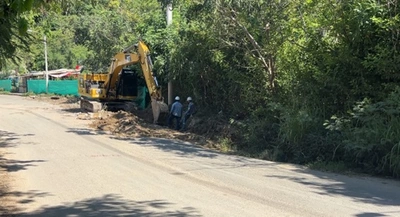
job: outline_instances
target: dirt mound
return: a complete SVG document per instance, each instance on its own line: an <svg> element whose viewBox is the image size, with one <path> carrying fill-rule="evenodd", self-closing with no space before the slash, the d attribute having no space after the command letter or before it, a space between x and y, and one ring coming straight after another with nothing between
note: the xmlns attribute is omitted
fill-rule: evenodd
<svg viewBox="0 0 400 217"><path fill-rule="evenodd" d="M122 111L114 112L100 111L97 115L93 115L93 122L89 125L95 129L104 131L108 131L115 135L123 137L129 137L133 138L138 137L153 137L169 139L174 139L191 142L198 145L206 145L207 141L204 137L191 133L181 132L157 125L151 123L149 120L152 120L152 115L149 119L149 114L145 111L138 111L133 114L128 112Z"/></svg>
<svg viewBox="0 0 400 217"><path fill-rule="evenodd" d="M179 140L188 142L210 148L217 148L212 141L221 130L221 121L212 117L203 120L195 117L190 120L188 124L189 131L183 132L177 131L166 127L153 124L153 118L152 109L148 108L143 110L136 110L131 112L121 111L116 112L106 111L101 111L94 113L85 112L80 110L79 105L79 99L75 97L58 97L42 96L29 96L28 99L43 101L58 105L65 111L75 113L77 118L78 119L91 121L90 127L94 129L109 132L117 136L126 138L145 137L153 137ZM165 122L167 120L161 120Z"/></svg>

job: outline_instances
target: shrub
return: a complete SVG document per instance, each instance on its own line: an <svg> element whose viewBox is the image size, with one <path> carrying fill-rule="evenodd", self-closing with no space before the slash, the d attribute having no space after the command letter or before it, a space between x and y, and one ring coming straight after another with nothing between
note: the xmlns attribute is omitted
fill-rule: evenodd
<svg viewBox="0 0 400 217"><path fill-rule="evenodd" d="M348 163L353 167L360 168L367 172L377 174L388 174L399 177L400 173L400 88L398 88L393 92L384 100L380 102L372 103L367 99L357 103L349 113L342 117L333 116L325 125L330 131L340 133L343 152L342 160Z"/></svg>

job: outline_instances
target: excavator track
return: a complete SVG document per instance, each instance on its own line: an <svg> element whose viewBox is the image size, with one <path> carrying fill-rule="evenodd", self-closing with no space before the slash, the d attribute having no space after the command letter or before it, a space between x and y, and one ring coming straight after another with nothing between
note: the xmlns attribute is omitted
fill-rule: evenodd
<svg viewBox="0 0 400 217"><path fill-rule="evenodd" d="M93 112L97 112L103 109L103 104L100 102L96 101L92 101L82 98L80 100L80 108L85 111Z"/></svg>
<svg viewBox="0 0 400 217"><path fill-rule="evenodd" d="M138 110L137 105L136 103L132 102L102 102L90 100L82 98L80 101L80 108L85 111L92 112L97 112L101 110L113 111L117 111L124 110L122 111L132 112L136 110Z"/></svg>

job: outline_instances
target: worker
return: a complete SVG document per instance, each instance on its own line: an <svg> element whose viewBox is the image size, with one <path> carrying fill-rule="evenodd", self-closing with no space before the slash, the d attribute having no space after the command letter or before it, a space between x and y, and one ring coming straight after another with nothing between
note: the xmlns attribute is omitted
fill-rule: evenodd
<svg viewBox="0 0 400 217"><path fill-rule="evenodd" d="M184 115L182 121L182 129L181 129L182 131L186 130L186 124L189 118L194 114L196 110L195 111L195 106L191 97L189 96L187 99L188 106L187 110Z"/></svg>
<svg viewBox="0 0 400 217"><path fill-rule="evenodd" d="M180 97L178 96L175 97L175 102L172 104L168 120L168 127L170 127L171 129L173 119L176 119L176 124L175 129L178 130L180 129L180 121L182 114L182 107L183 107L181 103L180 102Z"/></svg>

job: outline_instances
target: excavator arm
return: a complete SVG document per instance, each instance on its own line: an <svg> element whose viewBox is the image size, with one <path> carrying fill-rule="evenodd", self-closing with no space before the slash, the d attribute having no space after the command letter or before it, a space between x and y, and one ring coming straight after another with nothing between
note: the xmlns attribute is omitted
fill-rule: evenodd
<svg viewBox="0 0 400 217"><path fill-rule="evenodd" d="M161 87L158 84L156 76L153 71L153 66L149 50L147 46L140 40L137 46L141 65L145 81L149 91L151 98L151 104L153 113L154 123L157 123L159 118L160 114L164 113L168 113L168 106L164 102L162 95Z"/></svg>
<svg viewBox="0 0 400 217"><path fill-rule="evenodd" d="M153 66L150 54L150 52L147 46L141 41L139 41L138 46L138 51L140 59L140 63L142 68L143 74L145 81L150 93L150 96L158 100L163 100L162 97L161 92L161 88L158 84L156 76L153 71Z"/></svg>

